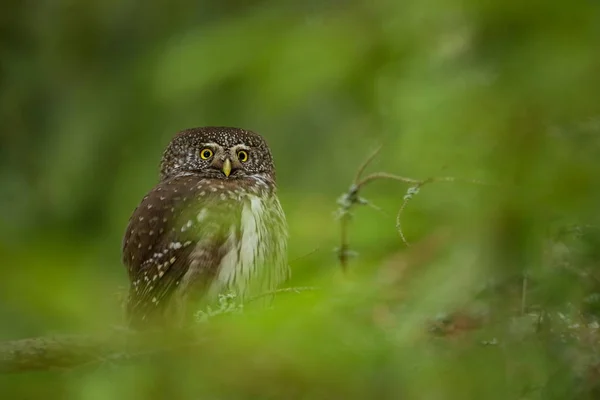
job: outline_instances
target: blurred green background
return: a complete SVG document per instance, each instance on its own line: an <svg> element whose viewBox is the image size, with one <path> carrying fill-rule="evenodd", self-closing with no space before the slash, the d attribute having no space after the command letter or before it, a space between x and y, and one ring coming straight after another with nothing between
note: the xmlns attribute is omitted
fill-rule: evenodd
<svg viewBox="0 0 600 400"><path fill-rule="evenodd" d="M239 126L262 133L271 146L277 167L279 192L290 226L290 258L294 276L290 285L319 285L319 293L282 296L273 311L260 316L234 318L219 322L221 336L187 354L125 366L107 361L91 368L0 376L1 398L128 399L173 398L276 398L539 399L593 398L598 372L597 327L600 179L600 78L600 10L597 1L509 1L196 1L62 0L30 2L7 0L0 7L0 339L9 340L52 333L96 332L122 323L121 303L127 291L126 273L120 262L121 238L132 210L157 180L160 155L177 130L204 125ZM411 247L404 246L395 228L395 216L408 186L390 181L374 181L360 194L383 211L357 207L349 233L351 249L360 255L349 263L350 274L342 278L334 250L340 239L336 200L349 188L359 165L380 143L384 148L368 171L385 171L419 179L440 176L485 180L496 187L443 183L427 185L408 205L401 221ZM484 326L457 339L440 339L428 330L428 322L467 308L485 320Z"/></svg>

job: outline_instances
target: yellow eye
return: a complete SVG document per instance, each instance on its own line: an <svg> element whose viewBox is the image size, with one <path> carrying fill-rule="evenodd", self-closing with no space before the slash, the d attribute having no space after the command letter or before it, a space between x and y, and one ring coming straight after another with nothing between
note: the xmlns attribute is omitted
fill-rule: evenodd
<svg viewBox="0 0 600 400"><path fill-rule="evenodd" d="M200 153L201 158L205 160L206 160L212 157L213 155L213 151L207 148L204 148Z"/></svg>
<svg viewBox="0 0 600 400"><path fill-rule="evenodd" d="M240 162L247 162L249 157L248 152L243 150L239 150L241 151L238 151L237 156Z"/></svg>

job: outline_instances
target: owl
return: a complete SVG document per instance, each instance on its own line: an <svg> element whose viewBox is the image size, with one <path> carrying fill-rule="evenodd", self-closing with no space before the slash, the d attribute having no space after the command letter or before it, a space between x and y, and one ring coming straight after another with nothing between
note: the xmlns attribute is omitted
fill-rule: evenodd
<svg viewBox="0 0 600 400"><path fill-rule="evenodd" d="M219 294L232 293L242 302L252 296L275 289L291 275L287 262L287 226L285 216L277 196L275 170L271 153L266 141L258 134L248 130L226 127L202 127L180 131L171 141L161 157L159 182L143 199L131 216L123 241L123 262L127 268L130 284L126 313L130 326L135 328L186 323L201 304L213 303Z"/></svg>

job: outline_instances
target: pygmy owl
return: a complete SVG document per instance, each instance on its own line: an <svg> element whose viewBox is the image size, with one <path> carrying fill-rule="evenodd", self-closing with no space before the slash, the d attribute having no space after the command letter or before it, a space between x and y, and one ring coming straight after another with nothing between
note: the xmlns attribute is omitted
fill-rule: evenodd
<svg viewBox="0 0 600 400"><path fill-rule="evenodd" d="M275 171L269 146L261 136L248 130L225 127L205 127L184 130L174 137L164 152L160 166L160 181L143 199L130 218L123 242L123 262L127 266L130 283L127 314L130 325L136 328L185 320L193 311L197 304L212 301L221 293L232 292L242 301L250 296L273 290L289 276L286 252L287 242L287 225L276 191Z"/></svg>

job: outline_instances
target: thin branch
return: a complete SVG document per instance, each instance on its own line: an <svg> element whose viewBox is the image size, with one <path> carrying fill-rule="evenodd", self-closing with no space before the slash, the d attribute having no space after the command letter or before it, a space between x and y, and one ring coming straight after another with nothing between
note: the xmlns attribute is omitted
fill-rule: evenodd
<svg viewBox="0 0 600 400"><path fill-rule="evenodd" d="M321 250L320 247L317 247L312 250L295 258L296 259L290 260L290 262L289 263L293 265L295 263L299 261L309 257L315 254Z"/></svg>
<svg viewBox="0 0 600 400"><path fill-rule="evenodd" d="M404 183L413 184L420 184L424 181L400 176L384 172L377 172L371 174L359 181L356 185L359 191L363 186L375 180L386 179L399 181Z"/></svg>
<svg viewBox="0 0 600 400"><path fill-rule="evenodd" d="M423 185L427 183L441 182L462 183L481 185L490 186L494 185L483 181L472 179L464 179L452 177L433 177L425 179L414 179L384 172L377 172L370 174L355 184L360 189L372 181L382 179L394 180L405 183L416 185Z"/></svg>
<svg viewBox="0 0 600 400"><path fill-rule="evenodd" d="M341 196L338 201L339 206L338 215L340 222L340 234L341 238L340 247L336 249L341 266L344 271L346 270L349 255L348 252L348 227L351 216L351 211L350 211L354 204L358 203L357 190L357 186L353 184L350 188L348 192Z"/></svg>
<svg viewBox="0 0 600 400"><path fill-rule="evenodd" d="M414 186L409 187L406 194L403 198L403 201L398 211L396 218L396 229L402 240L404 244L408 247L410 245L405 236L402 229L401 224L401 216L408 203L419 191L422 186L423 186L430 181L425 181L421 183Z"/></svg>
<svg viewBox="0 0 600 400"><path fill-rule="evenodd" d="M268 291L252 297L245 301L245 303L249 303L257 300L261 298L273 295L284 293L293 293L298 294L304 292L311 291L315 291L319 289L316 287L291 287L287 288L284 288Z"/></svg>
<svg viewBox="0 0 600 400"><path fill-rule="evenodd" d="M366 201L365 205L371 208L379 213L383 216L386 217L390 217L390 213L389 215L385 210L369 201Z"/></svg>
<svg viewBox="0 0 600 400"><path fill-rule="evenodd" d="M364 171L377 156L380 152L382 148L381 144L373 152L364 162L359 168L356 174L354 181L355 184L359 184L358 183Z"/></svg>
<svg viewBox="0 0 600 400"><path fill-rule="evenodd" d="M523 275L522 283L521 304L521 315L525 315L525 314L527 310L527 300L528 280L528 276L526 272Z"/></svg>
<svg viewBox="0 0 600 400"><path fill-rule="evenodd" d="M337 213L340 222L340 245L336 250L337 256L343 271L346 271L349 258L353 253L349 250L348 235L349 225L352 215L351 211L354 206L359 205L371 205L371 203L365 199L360 197L360 192L366 185L377 180L392 180L412 185L405 196L396 217L396 228L404 244L408 246L409 244L404 235L401 226L401 216L408 202L419 190L423 185L435 182L443 182L464 183L490 186L493 185L479 180L463 179L452 177L434 177L426 179L416 179L397 175L385 172L378 172L372 173L363 178L362 176L365 170L380 152L381 146L371 153L358 169L353 182L348 191L341 196L338 200L339 207Z"/></svg>

